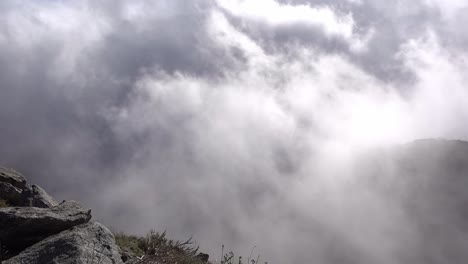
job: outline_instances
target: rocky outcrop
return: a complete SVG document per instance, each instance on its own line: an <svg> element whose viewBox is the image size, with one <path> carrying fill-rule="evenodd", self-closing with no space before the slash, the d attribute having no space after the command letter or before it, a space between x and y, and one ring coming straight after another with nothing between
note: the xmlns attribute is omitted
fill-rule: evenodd
<svg viewBox="0 0 468 264"><path fill-rule="evenodd" d="M20 189L7 182L0 182L0 199L4 200L9 203L7 204L17 205L22 204L23 198L23 190Z"/></svg>
<svg viewBox="0 0 468 264"><path fill-rule="evenodd" d="M98 263L105 264L117 264L122 263L118 252L118 248L115 244L113 235L106 227L99 223L89 223L80 225L47 238L32 246L26 249L18 255L4 262L6 264L37 263L50 263L73 264Z"/></svg>
<svg viewBox="0 0 468 264"><path fill-rule="evenodd" d="M59 204L38 185L28 185L22 175L12 170L0 168L0 198L1 202L0 215L0 264L86 264L90 263L107 264L170 263L207 263L209 255L201 253L195 256L197 249L187 248L190 240L184 243L174 242L164 239L164 235L156 237L157 243L152 241L150 251L149 246L141 243L147 243L146 239L133 236L128 236L133 239L140 251L136 252L134 247L126 248L126 244L119 240L123 248L119 248L112 233L102 224L95 222L89 222L91 218L91 210L83 208L77 201L64 201Z"/></svg>
<svg viewBox="0 0 468 264"><path fill-rule="evenodd" d="M14 205L18 205L18 206L22 205L25 200L24 192L27 188L26 181L22 175L12 170L0 167L0 199L5 200L9 204Z"/></svg>
<svg viewBox="0 0 468 264"><path fill-rule="evenodd" d="M7 248L10 252L17 252L45 238L89 221L91 217L91 213L89 209L84 209L76 202L72 201L68 201L52 208L22 207L18 207L0 208L0 240L3 241L3 246Z"/></svg>
<svg viewBox="0 0 468 264"><path fill-rule="evenodd" d="M0 167L0 182L3 182L8 183L15 187L20 189L24 189L26 186L26 181L24 177L19 173L11 169L3 168L5 167Z"/></svg>
<svg viewBox="0 0 468 264"><path fill-rule="evenodd" d="M36 185L28 185L24 177L16 171L0 167L0 200L4 200L9 207L0 208L0 263L24 263L31 264L64 263L76 264L83 263L119 264L123 262L112 234L106 227L98 223L89 223L91 216L91 210L83 208L80 204L74 201L65 201L59 204L44 190Z"/></svg>
<svg viewBox="0 0 468 264"><path fill-rule="evenodd" d="M26 182L25 178L19 173L13 170L0 167L0 199L5 200L9 204L13 206L26 207L31 207L50 208L58 205L58 203L44 190L40 187L36 185L29 186Z"/></svg>
<svg viewBox="0 0 468 264"><path fill-rule="evenodd" d="M50 208L58 205L58 204L45 190L40 187L36 185L32 185L30 189L26 195L25 195L27 202L30 206L44 208Z"/></svg>

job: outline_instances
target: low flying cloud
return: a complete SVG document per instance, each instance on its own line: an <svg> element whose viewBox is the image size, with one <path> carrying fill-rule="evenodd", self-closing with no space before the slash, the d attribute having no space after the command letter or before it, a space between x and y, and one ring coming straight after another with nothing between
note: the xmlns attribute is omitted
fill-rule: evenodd
<svg viewBox="0 0 468 264"><path fill-rule="evenodd" d="M216 257L221 243L246 255L254 245L272 263L405 263L425 260L418 220L406 206L413 183L394 196L370 184L355 160L371 149L394 146L420 138L468 139L468 127L462 121L468 119L467 60L467 35L461 28L467 5L461 1L418 1L406 3L375 0L351 1L242 1L178 1L6 1L0 2L0 110L1 134L0 163L21 170L28 178L62 199L76 199L93 208L97 219L117 229L140 234L152 228L167 230L179 239L193 234L204 250ZM382 173L386 181L396 177L390 168ZM446 256L436 252L430 257L442 259Z"/></svg>

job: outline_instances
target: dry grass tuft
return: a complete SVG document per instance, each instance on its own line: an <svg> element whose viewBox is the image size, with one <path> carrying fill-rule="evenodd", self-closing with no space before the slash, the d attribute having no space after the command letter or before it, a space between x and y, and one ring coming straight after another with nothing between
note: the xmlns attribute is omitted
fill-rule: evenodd
<svg viewBox="0 0 468 264"><path fill-rule="evenodd" d="M194 245L191 238L185 241L175 241L166 238L166 232L159 233L152 231L144 237L131 236L120 233L115 235L117 245L121 248L129 251L140 259L137 263L145 264L158 263L197 264L205 264L201 260L197 258L198 247Z"/></svg>
<svg viewBox="0 0 468 264"><path fill-rule="evenodd" d="M9 207L10 206L8 202L6 200L0 199L0 208L2 208Z"/></svg>

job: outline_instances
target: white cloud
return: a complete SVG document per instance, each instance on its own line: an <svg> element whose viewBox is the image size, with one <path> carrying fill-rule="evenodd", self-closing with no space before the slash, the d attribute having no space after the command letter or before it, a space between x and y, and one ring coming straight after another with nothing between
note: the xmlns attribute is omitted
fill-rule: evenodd
<svg viewBox="0 0 468 264"><path fill-rule="evenodd" d="M257 24L261 26L267 26L273 29L280 29L284 27L291 27L302 26L309 27L311 36L317 37L317 29L322 33L325 38L329 40L334 39L344 40L348 45L350 51L357 54L366 52L368 44L374 36L375 30L372 28L359 33L356 32L356 24L351 13L346 13L340 12L326 5L314 6L307 4L300 5L284 4L279 3L275 0L260 0L256 1L240 0L217 0L219 7L226 12L238 18L245 20L244 25L248 25Z"/></svg>
<svg viewBox="0 0 468 264"><path fill-rule="evenodd" d="M315 256L319 263L328 246L313 229L331 233L352 247L371 256L371 263L394 263L395 252L411 243L406 240L419 231L412 229L403 209L391 199L362 186L349 186L359 176L348 171L348 163L360 149L409 141L422 137L448 137L467 139L468 129L463 121L468 119L467 58L463 52L447 50L435 36L414 37L401 47L399 67L414 74L416 82L395 80L383 81L362 68L359 59L341 50L327 53L327 41L323 49L309 45L287 43L271 48L261 42L276 40L256 38L255 31L244 33L242 26L258 23L290 30L297 24L313 27L311 34L347 40L352 53L365 51L377 28L361 35L356 34L356 23L351 14L341 14L331 7L321 6L280 4L272 0L233 1L217 0L218 6L195 13L204 18L187 20L192 28L182 28L176 21L186 19L190 12L178 12L179 4L158 0L159 5L126 2L111 12L97 16L84 5L69 5L62 1L50 6L11 12L3 17L10 35L1 33L0 44L9 51L0 54L1 77L5 79L1 107L10 106L0 120L24 139L41 138L35 153L48 153L50 163L61 168L64 173L54 175L54 183L61 188L64 182L88 181L83 191L78 188L66 189L63 193L73 192L89 203L106 223L131 232L143 232L153 228L169 229L169 233L181 237L191 233L212 253L226 240L236 249L255 244L263 247L262 253L278 263L303 263ZM220 72L199 74L188 71L204 66L196 64L186 67L184 58L196 53L196 62L212 59ZM388 63L381 55L391 49L377 49L373 67ZM403 43L388 30L379 47L395 40L397 48ZM22 144L10 144L11 137L2 137L7 153ZM30 94L48 99L29 107ZM95 67L110 73L93 82ZM96 165L95 153L104 153L106 163ZM29 157L31 141L27 141L25 153L18 152L17 157ZM80 109L88 119L75 118L75 109ZM78 85L73 81L77 76L90 81ZM58 155L51 151L57 145L66 155ZM241 19L240 26L229 19L230 15ZM395 31L403 30L396 21L391 21ZM407 15L417 14L419 6L415 5ZM93 188L100 190L97 194L85 195ZM225 67L227 61L235 61L235 67ZM15 69L24 69L24 74L16 76ZM62 96L66 93L82 94L86 96ZM39 56L52 56L52 63ZM107 161L117 155L117 164ZM52 80L43 72L56 74ZM82 60L87 51L94 55ZM357 6L366 6L366 1L359 1ZM10 114L20 123L10 122ZM116 85L114 77L124 79ZM156 29L166 28L165 35ZM10 104L15 98L22 103ZM110 33L113 38L102 41ZM37 67L28 68L36 60ZM79 168L70 171L70 164ZM30 131L31 124L39 127ZM143 34L134 33L143 28Z"/></svg>
<svg viewBox="0 0 468 264"><path fill-rule="evenodd" d="M269 24L273 26L297 24L303 24L320 27L328 36L339 36L348 39L353 36L354 20L350 14L342 15L337 15L335 11L326 6L318 7L313 7L309 5L297 5L281 4L273 0L257 0L253 1L243 0L217 0L218 5L231 14L246 19Z"/></svg>
<svg viewBox="0 0 468 264"><path fill-rule="evenodd" d="M244 52L244 54L250 62L254 63L258 60L262 60L266 59L264 52L261 47L250 38L246 35L239 31L231 25L224 15L220 12L216 11L212 11L209 19L207 23L207 29L210 36L222 47L229 49L236 48Z"/></svg>
<svg viewBox="0 0 468 264"><path fill-rule="evenodd" d="M132 225L140 231L151 228L155 221L165 226L180 226L184 223L178 216L184 212L168 209L185 201L161 201L162 197L174 192L197 194L198 210L217 213L217 218L208 217L196 226L200 232L195 235L202 241L211 241L206 247L215 248L223 236L225 219L231 219L230 226L241 238L230 240L234 248L243 251L244 240L254 244L260 236L263 241L274 241L285 233L294 235L293 246L280 254L273 243L262 242L264 254L284 263L291 258L293 249L311 253L301 257L320 259L326 249L313 231L298 231L296 220L287 217L289 213L331 231L377 263L393 263L396 252L404 251L418 233L413 227L411 220L395 199L359 185L359 175L349 171L352 159L364 149L377 146L387 146L427 136L467 135L465 128L449 126L466 119L466 93L463 89L466 77L462 74L466 67L465 60L455 60L438 46L438 41L429 37L410 41L403 48L400 55L415 72L418 78L417 83L409 83L410 96L403 96L398 87L379 80L341 56L318 53L306 48L298 49L294 57L281 53L265 54L254 48L267 59L245 65L244 69L234 73L227 72L221 80L178 74L147 73L136 85L135 94L129 105L110 119L120 137L130 138L136 134L148 134L144 148L137 155L125 174L145 178L132 183L124 178L113 183L102 195L108 197L116 190L138 190L139 195L126 191L122 200L137 199L141 215L136 216ZM241 189L259 185L261 189L283 190L288 194L255 199L245 203ZM282 175L274 158L279 148L294 158L293 171ZM226 30L218 45L233 45L230 34L241 38L239 31ZM155 216L150 209L157 202L168 214ZM153 190L162 177L169 183L158 191ZM230 202L228 206L213 197L222 197ZM251 203L255 202L255 212L248 213ZM239 45L238 48L250 50L250 45ZM376 243L386 234L386 243ZM273 207L285 209L268 213ZM301 247L301 241L308 241L307 247Z"/></svg>
<svg viewBox="0 0 468 264"><path fill-rule="evenodd" d="M424 0L423 2L429 6L438 8L441 12L444 18L448 20L452 19L458 12L462 12L464 8L465 9L468 8L468 3L464 0Z"/></svg>
<svg viewBox="0 0 468 264"><path fill-rule="evenodd" d="M418 80L414 87L412 87L411 104L415 116L414 119L415 126L411 129L421 137L438 137L461 138L465 139L468 132L468 127L459 121L468 119L468 109L463 105L468 105L468 91L465 84L468 80L465 73L468 69L468 58L466 54L459 53L454 54L440 46L440 42L437 37L433 32L428 32L426 37L416 39L408 42L402 49L401 54L405 59L407 67L416 73Z"/></svg>

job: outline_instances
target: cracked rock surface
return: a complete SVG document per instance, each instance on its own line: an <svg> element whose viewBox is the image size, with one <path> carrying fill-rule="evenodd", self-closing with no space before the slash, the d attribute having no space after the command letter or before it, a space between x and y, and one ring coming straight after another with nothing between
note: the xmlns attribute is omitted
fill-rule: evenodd
<svg viewBox="0 0 468 264"><path fill-rule="evenodd" d="M26 249L16 256L4 262L6 264L17 264L28 263L32 264L39 263L83 264L88 263L113 264L119 264L123 263L118 252L118 248L115 243L113 234L102 224L96 222L94 223L89 223L77 226L70 229L49 237Z"/></svg>
<svg viewBox="0 0 468 264"><path fill-rule="evenodd" d="M66 201L59 205L51 208L25 207L14 207L0 208L0 240L3 241L3 246L7 248L9 252L13 253L18 252L27 247L42 240L47 237L81 224L86 223L91 219L91 210L83 208L80 204L74 201Z"/></svg>

